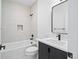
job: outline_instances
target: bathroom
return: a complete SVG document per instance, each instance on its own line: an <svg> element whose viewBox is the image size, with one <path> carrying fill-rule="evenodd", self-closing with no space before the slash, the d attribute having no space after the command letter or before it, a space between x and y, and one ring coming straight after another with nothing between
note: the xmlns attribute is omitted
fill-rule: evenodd
<svg viewBox="0 0 79 59"><path fill-rule="evenodd" d="M65 3L66 9L66 13L68 13L65 21L60 20L62 21L62 22L61 26L63 24L66 29L66 31L62 31L60 40L58 40L58 37L56 37L58 33L58 30L57 33L53 33L52 28L53 27L55 26L52 26L52 18L53 18L51 14L52 12L52 8L55 3L56 6L59 2L60 4L60 0L0 0L0 45L3 46L0 51L0 59L41 59L37 57L39 57L39 53L37 52L41 49L37 48L39 47L38 41L41 41L42 39L49 38L53 38L57 40L59 43L62 39L63 40L67 42L67 51L71 53L72 53L73 57L73 59L78 59L78 50L77 43L78 45L77 30L78 32L77 28L78 24L77 26L77 0L73 1L75 0L67 0ZM25 51L30 47L37 47L35 48L37 51L35 56L31 58L32 57L28 57L28 53ZM58 25L60 24L55 23ZM62 0L64 1L66 0ZM54 11L56 11L55 9ZM60 13L62 13L61 11ZM60 25L59 27L61 27ZM56 32L55 30L54 32ZM54 17L54 14L53 15Z"/></svg>

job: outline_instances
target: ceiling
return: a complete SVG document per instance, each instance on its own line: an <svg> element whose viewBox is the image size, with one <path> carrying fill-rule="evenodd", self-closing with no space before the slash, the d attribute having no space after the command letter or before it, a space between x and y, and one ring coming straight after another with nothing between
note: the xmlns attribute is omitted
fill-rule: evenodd
<svg viewBox="0 0 79 59"><path fill-rule="evenodd" d="M32 6L34 3L35 2L37 1L35 0L7 0L9 1L18 3L28 6Z"/></svg>

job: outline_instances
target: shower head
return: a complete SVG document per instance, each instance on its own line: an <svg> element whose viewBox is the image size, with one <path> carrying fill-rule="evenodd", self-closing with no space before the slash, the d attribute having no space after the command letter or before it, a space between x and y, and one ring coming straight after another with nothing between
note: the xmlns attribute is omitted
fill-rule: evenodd
<svg viewBox="0 0 79 59"><path fill-rule="evenodd" d="M32 16L33 16L33 12L32 14L29 15Z"/></svg>

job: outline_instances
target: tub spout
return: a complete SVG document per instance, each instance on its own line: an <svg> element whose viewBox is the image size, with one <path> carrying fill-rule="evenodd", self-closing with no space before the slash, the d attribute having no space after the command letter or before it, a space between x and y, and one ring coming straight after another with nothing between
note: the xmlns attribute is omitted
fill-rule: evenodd
<svg viewBox="0 0 79 59"><path fill-rule="evenodd" d="M5 45L4 47L1 43L0 46L0 51L2 48L5 49Z"/></svg>

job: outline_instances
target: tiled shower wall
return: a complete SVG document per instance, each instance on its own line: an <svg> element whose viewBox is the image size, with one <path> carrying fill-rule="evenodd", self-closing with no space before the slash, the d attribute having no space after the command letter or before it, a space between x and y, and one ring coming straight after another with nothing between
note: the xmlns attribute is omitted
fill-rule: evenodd
<svg viewBox="0 0 79 59"><path fill-rule="evenodd" d="M2 30L1 33L1 37L2 43L6 43L20 41L29 39L31 34L31 17L29 16L30 14L30 7L28 7L24 5L17 3L12 2L4 0L2 0L2 15L1 13L2 17L2 21L1 24L2 22L1 26ZM22 30L18 30L17 26L18 28L18 25L22 25L23 29Z"/></svg>

